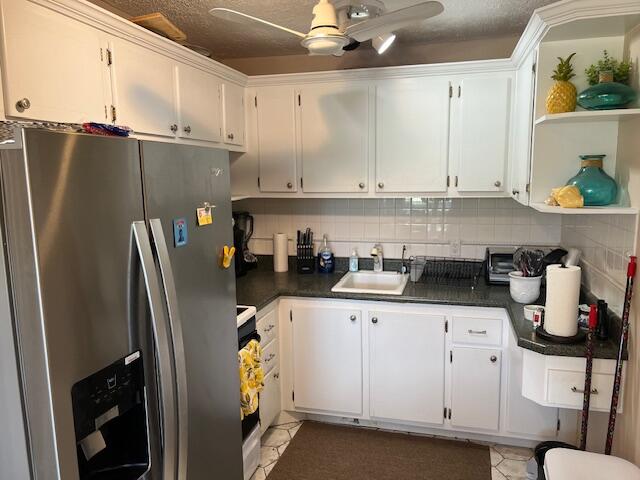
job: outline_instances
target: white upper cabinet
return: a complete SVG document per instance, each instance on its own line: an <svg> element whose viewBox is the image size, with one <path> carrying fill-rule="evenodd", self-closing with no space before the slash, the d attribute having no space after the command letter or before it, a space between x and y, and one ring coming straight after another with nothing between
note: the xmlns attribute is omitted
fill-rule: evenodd
<svg viewBox="0 0 640 480"><path fill-rule="evenodd" d="M498 75L493 76L483 76L466 78L453 82L451 141L451 156L456 169L454 185L461 192L501 192L505 190L506 168L508 164L510 111L511 107L511 81L510 74Z"/></svg>
<svg viewBox="0 0 640 480"><path fill-rule="evenodd" d="M300 88L300 135L303 187L303 192L322 193L347 193L364 192L368 190L369 136L369 87L365 85L344 83L304 86Z"/></svg>
<svg viewBox="0 0 640 480"><path fill-rule="evenodd" d="M182 64L178 64L177 71L179 126L178 134L181 138L215 142L221 142L222 136L221 81L215 76L198 69Z"/></svg>
<svg viewBox="0 0 640 480"><path fill-rule="evenodd" d="M35 3L23 0L1 1L2 15L2 66L5 112L8 117L70 123L80 123L89 121L106 122L104 78L106 74L105 51L99 31Z"/></svg>
<svg viewBox="0 0 640 480"><path fill-rule="evenodd" d="M449 81L440 77L424 78L398 79L381 82L376 89L376 191L393 193L408 192L447 192L447 174L449 119Z"/></svg>
<svg viewBox="0 0 640 480"><path fill-rule="evenodd" d="M296 140L296 98L294 89L290 86L278 87L264 87L257 90L254 105L257 111L257 153L259 161L260 192L297 192L298 179L296 165L297 161Z"/></svg>
<svg viewBox="0 0 640 480"><path fill-rule="evenodd" d="M445 316L408 312L404 309L396 311L369 311L370 362L370 415L375 418L430 424L443 424L444 394Z"/></svg>
<svg viewBox="0 0 640 480"><path fill-rule="evenodd" d="M511 176L511 196L520 203L528 206L528 187L530 179L532 144L532 134L534 110L535 86L535 67L537 56L537 51L532 51L516 72L516 81L514 99L514 117L512 135Z"/></svg>
<svg viewBox="0 0 640 480"><path fill-rule="evenodd" d="M297 306L292 309L292 345L294 404L296 409L329 412L352 415L362 415L362 378L363 372L361 311L356 309L333 307L311 306Z"/></svg>
<svg viewBox="0 0 640 480"><path fill-rule="evenodd" d="M131 127L136 133L165 136L175 136L178 130L175 97L175 64L169 58L124 40L113 38L112 43L113 94L116 111L116 119L114 123Z"/></svg>
<svg viewBox="0 0 640 480"><path fill-rule="evenodd" d="M226 82L222 84L223 106L223 128L224 142L231 145L244 146L245 137L244 93L244 88L231 83Z"/></svg>

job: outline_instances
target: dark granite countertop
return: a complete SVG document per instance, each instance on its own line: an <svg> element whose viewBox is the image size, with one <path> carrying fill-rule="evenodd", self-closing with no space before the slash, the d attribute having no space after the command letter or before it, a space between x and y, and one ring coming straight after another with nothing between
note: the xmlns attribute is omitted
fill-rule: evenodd
<svg viewBox="0 0 640 480"><path fill-rule="evenodd" d="M537 337L533 331L531 322L525 319L522 305L513 301L510 295L508 286L490 286L480 279L477 288L448 286L425 283L408 283L402 295L398 296L388 295L335 293L330 290L345 273L344 268L331 274L297 274L295 268L286 273L274 273L268 264L263 264L257 269L248 272L246 276L237 279L237 304L256 306L259 310L281 296L293 297L326 298L409 303L442 304L461 306L496 307L506 309L520 347L547 355L581 357L585 355L585 344L563 345L550 342ZM617 343L610 339L604 342L597 341L594 348L595 358L614 359L617 354ZM544 291L539 299L535 304L544 304Z"/></svg>

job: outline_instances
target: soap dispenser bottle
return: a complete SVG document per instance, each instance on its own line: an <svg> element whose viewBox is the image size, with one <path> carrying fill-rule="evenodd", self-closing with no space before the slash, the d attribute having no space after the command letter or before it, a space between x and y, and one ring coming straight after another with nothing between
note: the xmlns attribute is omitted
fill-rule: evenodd
<svg viewBox="0 0 640 480"><path fill-rule="evenodd" d="M356 247L352 251L349 261L349 271L352 272L357 272L359 269L359 260Z"/></svg>
<svg viewBox="0 0 640 480"><path fill-rule="evenodd" d="M326 233L323 237L323 245L320 250L318 254L318 271L321 273L333 273L335 268L335 262L334 255L329 247L327 243L327 237Z"/></svg>

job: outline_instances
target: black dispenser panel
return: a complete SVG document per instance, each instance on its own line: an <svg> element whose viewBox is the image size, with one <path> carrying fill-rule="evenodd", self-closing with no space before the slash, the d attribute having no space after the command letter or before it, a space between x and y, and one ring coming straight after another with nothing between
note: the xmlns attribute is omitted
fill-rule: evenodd
<svg viewBox="0 0 640 480"><path fill-rule="evenodd" d="M75 384L71 391L80 480L138 480L149 470L149 444L142 355L138 350Z"/></svg>

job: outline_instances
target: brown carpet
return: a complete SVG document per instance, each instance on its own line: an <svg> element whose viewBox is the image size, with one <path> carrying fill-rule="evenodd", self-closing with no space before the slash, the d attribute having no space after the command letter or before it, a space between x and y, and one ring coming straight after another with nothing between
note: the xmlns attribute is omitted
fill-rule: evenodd
<svg viewBox="0 0 640 480"><path fill-rule="evenodd" d="M338 426L306 421L302 426L268 476L269 480L491 480L490 454L488 447L460 441L437 439L400 433L385 432L362 428Z"/></svg>

